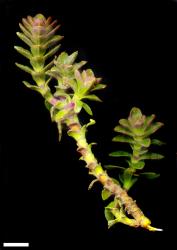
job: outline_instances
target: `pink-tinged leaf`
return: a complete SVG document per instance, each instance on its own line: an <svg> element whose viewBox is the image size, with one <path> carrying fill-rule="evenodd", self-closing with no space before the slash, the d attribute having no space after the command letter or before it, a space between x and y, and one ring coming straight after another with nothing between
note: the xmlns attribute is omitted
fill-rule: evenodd
<svg viewBox="0 0 177 250"><path fill-rule="evenodd" d="M161 123L162 122L156 122L154 123L153 124L148 127L150 128L147 128L143 136L146 137L154 133L165 124Z"/></svg>

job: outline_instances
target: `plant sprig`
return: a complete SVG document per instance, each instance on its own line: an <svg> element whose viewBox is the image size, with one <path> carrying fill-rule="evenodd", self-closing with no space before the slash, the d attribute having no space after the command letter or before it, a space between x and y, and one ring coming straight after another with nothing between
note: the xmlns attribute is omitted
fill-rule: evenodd
<svg viewBox="0 0 177 250"><path fill-rule="evenodd" d="M80 125L79 114L83 108L90 115L92 115L91 107L86 103L86 100L100 101L99 97L91 92L103 89L107 85L100 83L101 79L96 77L91 69L82 69L86 61L76 62L78 51L69 55L65 51L56 56L56 54L60 46L59 42L63 37L55 34L59 27L50 17L46 19L41 13L33 17L29 16L22 19L23 24L20 24L21 33L17 33L18 37L30 48L28 49L18 46L14 46L17 51L28 59L30 63L30 67L22 64L16 63L17 66L28 73L32 76L33 82L28 84L27 80L23 82L27 87L38 92L43 96L46 108L50 111L51 118L57 125L60 141L63 128L66 128L67 134L75 140L77 145L77 151L81 155L80 159L84 161L89 172L94 178L89 187L90 189L96 181L100 182L103 186L102 198L106 199L113 195L113 201L105 209L105 215L108 220L109 227L117 223L123 223L130 226L135 227L139 226L147 229L151 231L157 231L158 229L151 226L151 222L143 213L136 203L127 193L125 189L123 189L118 181L108 175L96 158L92 151L92 147L93 143L88 144L86 137L87 127L96 123L92 118L86 125ZM55 80L55 89L50 87ZM46 62L52 57L51 62ZM128 131L126 127L124 130Z"/></svg>
<svg viewBox="0 0 177 250"><path fill-rule="evenodd" d="M151 179L159 177L159 174L154 172L143 172L145 165L145 160L158 160L163 158L164 156L158 153L150 152L149 149L152 144L159 146L165 144L157 139L151 139L151 135L155 133L155 132L164 125L160 122L154 122L155 115L146 116L142 114L141 110L135 107L131 109L128 119L120 119L118 124L113 130L119 134L113 138L113 141L123 143L129 144L132 152L122 151L115 151L109 154L110 156L115 157L125 157L128 167L126 168L113 165L108 165L108 168L116 168L120 169L121 173L119 175L119 179L125 189L128 190L135 184L139 176L143 176Z"/></svg>

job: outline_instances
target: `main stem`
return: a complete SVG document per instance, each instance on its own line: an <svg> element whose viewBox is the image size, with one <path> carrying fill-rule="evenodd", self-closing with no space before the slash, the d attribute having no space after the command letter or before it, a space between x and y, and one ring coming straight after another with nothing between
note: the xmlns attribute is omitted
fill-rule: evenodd
<svg viewBox="0 0 177 250"><path fill-rule="evenodd" d="M118 213L118 210L113 213L117 220L121 222L130 226L136 227L140 226L149 230L154 231L159 230L150 226L151 222L143 213L136 203L127 193L120 185L114 183L114 181L108 175L106 171L104 171L102 167L95 157L91 149L91 148L87 142L86 137L85 130L82 130L82 127L76 114L67 117L66 124L68 128L68 134L76 140L77 146L77 151L81 154L82 158L86 163L86 167L89 169L89 173L93 175L104 187L107 190L112 193L116 199L120 202L127 214L131 215L135 219L130 219L125 215L120 218L120 213Z"/></svg>

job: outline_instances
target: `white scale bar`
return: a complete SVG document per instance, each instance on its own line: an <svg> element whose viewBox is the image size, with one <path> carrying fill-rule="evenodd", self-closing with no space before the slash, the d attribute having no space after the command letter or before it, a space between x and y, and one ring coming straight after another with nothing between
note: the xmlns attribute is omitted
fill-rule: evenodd
<svg viewBox="0 0 177 250"><path fill-rule="evenodd" d="M29 247L29 243L3 243L3 247Z"/></svg>

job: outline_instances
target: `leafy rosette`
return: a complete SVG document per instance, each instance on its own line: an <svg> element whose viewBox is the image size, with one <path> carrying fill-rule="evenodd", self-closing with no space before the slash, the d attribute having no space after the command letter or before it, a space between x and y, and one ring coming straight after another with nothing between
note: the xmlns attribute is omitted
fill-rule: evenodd
<svg viewBox="0 0 177 250"><path fill-rule="evenodd" d="M145 160L153 160L162 159L164 155L158 154L160 153L149 152L149 148L152 144L157 145L163 145L164 143L157 139L151 139L150 136L156 132L160 128L164 125L160 122L154 122L155 115L146 116L142 114L141 110L134 107L130 112L128 119L123 119L119 120L119 125L113 129L119 134L112 139L116 142L127 143L130 145L132 152L122 151L117 151L110 153L110 156L115 157L127 157L128 168L120 167L112 165L108 165L107 168L120 168L122 173L120 175L120 180L124 186L127 190L137 181L139 174L151 179L159 176L160 175L153 172L139 172L144 169L145 164Z"/></svg>

